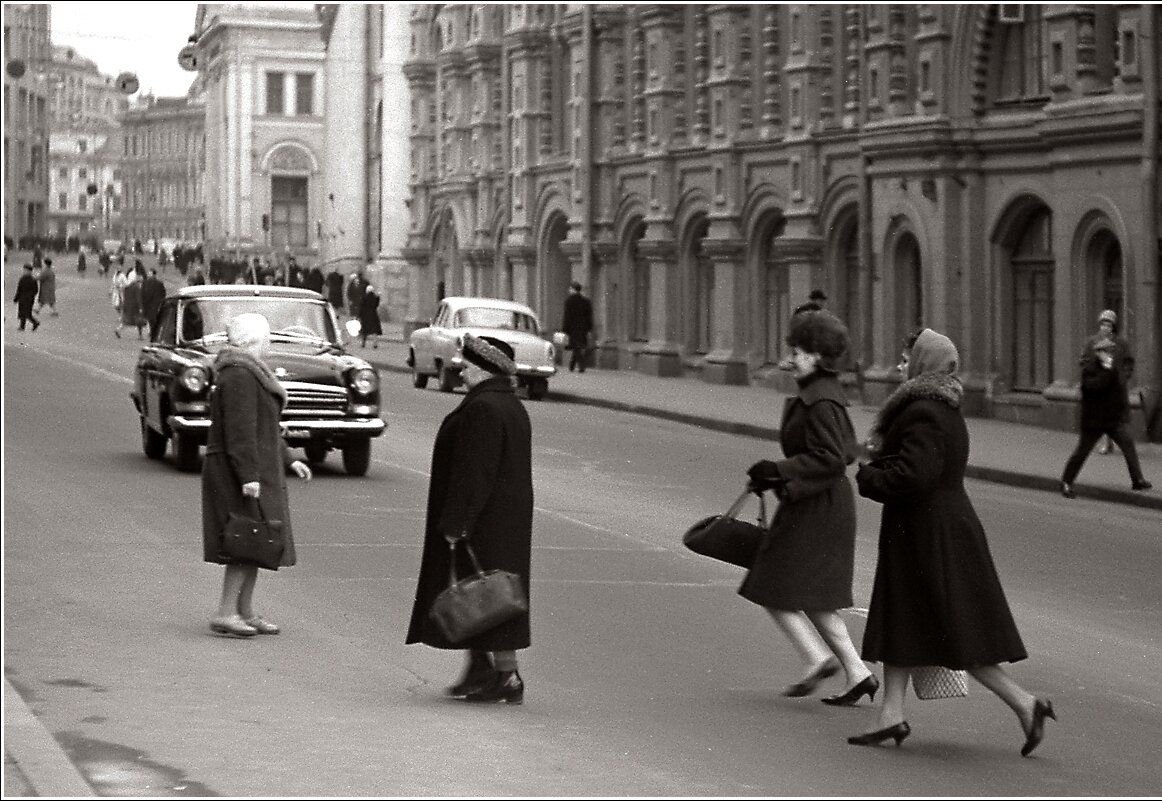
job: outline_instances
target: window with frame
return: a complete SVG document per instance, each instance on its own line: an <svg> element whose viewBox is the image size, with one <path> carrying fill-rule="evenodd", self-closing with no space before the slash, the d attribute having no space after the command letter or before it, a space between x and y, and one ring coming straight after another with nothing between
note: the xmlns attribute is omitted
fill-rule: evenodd
<svg viewBox="0 0 1162 801"><path fill-rule="evenodd" d="M1023 21L1003 23L997 26L998 45L997 50L1000 54L1001 68L996 96L998 103L1009 103L1048 99L1046 74L1049 69L1047 45L1047 29L1042 16L1042 6L1034 4L1023 5Z"/></svg>
<svg viewBox="0 0 1162 801"><path fill-rule="evenodd" d="M80 211L86 211L88 202L88 195L82 193L78 195L78 207Z"/></svg>
<svg viewBox="0 0 1162 801"><path fill-rule="evenodd" d="M58 209L61 211L66 211L68 206L67 201L67 193L59 193L58 198Z"/></svg>
<svg viewBox="0 0 1162 801"><path fill-rule="evenodd" d="M296 73L296 116L310 116L314 114L313 106L314 92L314 73Z"/></svg>
<svg viewBox="0 0 1162 801"><path fill-rule="evenodd" d="M283 115L285 106L285 73L279 72L266 72L266 97L265 112L269 115Z"/></svg>
<svg viewBox="0 0 1162 801"><path fill-rule="evenodd" d="M276 247L306 247L308 243L308 178L302 177L273 176L271 180L271 244Z"/></svg>

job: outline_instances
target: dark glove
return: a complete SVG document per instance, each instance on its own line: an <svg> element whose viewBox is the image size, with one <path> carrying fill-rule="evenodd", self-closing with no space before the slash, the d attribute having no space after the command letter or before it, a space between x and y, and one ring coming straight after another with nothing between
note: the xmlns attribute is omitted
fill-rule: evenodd
<svg viewBox="0 0 1162 801"><path fill-rule="evenodd" d="M760 460L747 469L747 473L751 486L757 491L776 490L786 481L780 476L777 463L767 460Z"/></svg>

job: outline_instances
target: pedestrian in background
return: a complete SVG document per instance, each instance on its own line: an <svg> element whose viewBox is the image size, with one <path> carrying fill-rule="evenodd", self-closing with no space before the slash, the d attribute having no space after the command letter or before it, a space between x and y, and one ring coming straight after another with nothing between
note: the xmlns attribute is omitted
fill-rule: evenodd
<svg viewBox="0 0 1162 801"><path fill-rule="evenodd" d="M145 319L148 324L150 340L154 339L158 315L166 295L166 288L163 282L159 279L157 269L151 269L147 278L141 284L142 308Z"/></svg>
<svg viewBox="0 0 1162 801"><path fill-rule="evenodd" d="M121 338L121 329L127 325L137 328L139 339L143 339L143 328L145 324L145 319L142 295L142 276L134 270L128 277L121 294L121 312L119 321L114 333L117 338Z"/></svg>
<svg viewBox="0 0 1162 801"><path fill-rule="evenodd" d="M755 560L739 590L743 597L765 608L792 644L808 670L803 678L783 691L788 698L811 695L822 681L844 670L845 691L822 700L831 705L855 705L865 694L873 701L879 682L861 659L837 610L853 606L852 592L856 522L854 494L845 468L855 460L859 447L846 408L848 404L837 370L848 348L848 331L841 321L824 311L800 313L792 322L787 340L799 393L787 401L780 426L784 459L758 461L746 471L754 490L774 489L781 502Z"/></svg>
<svg viewBox="0 0 1162 801"><path fill-rule="evenodd" d="M568 337L569 342L568 347L572 352L569 367L571 372L577 367L582 374L585 370L588 347L588 337L593 328L592 304L582 293L582 285L575 281L571 283L570 293L565 302L562 325L562 330Z"/></svg>
<svg viewBox="0 0 1162 801"><path fill-rule="evenodd" d="M828 297L826 293L821 289L813 289L809 294L808 301L795 308L792 314L792 317L803 312L812 311L820 311L825 310Z"/></svg>
<svg viewBox="0 0 1162 801"><path fill-rule="evenodd" d="M18 281L14 301L18 307L19 330L25 330L26 322L31 322L35 332L39 327L40 323L33 314L33 306L36 300L38 292L38 282L33 276L33 266L27 262L23 267L23 273Z"/></svg>
<svg viewBox="0 0 1162 801"><path fill-rule="evenodd" d="M77 265L77 271L81 278L85 277L87 266L87 262L85 250L82 248L78 250Z"/></svg>
<svg viewBox="0 0 1162 801"><path fill-rule="evenodd" d="M1135 362L1128 342L1117 334L1117 314L1111 310L1104 310L1099 317L1099 332L1087 340L1081 359L1082 368L1079 442L1066 464L1061 479L1061 494L1067 498L1077 497L1073 484L1090 452L1102 435L1108 435L1123 453L1134 491L1150 490L1153 485L1144 478L1134 442L1128 431L1130 404L1128 386L1134 371Z"/></svg>
<svg viewBox="0 0 1162 801"><path fill-rule="evenodd" d="M304 284L307 289L322 294L324 290L325 279L321 270L316 266L311 266L306 272L304 280Z"/></svg>
<svg viewBox="0 0 1162 801"><path fill-rule="evenodd" d="M123 298L124 288L128 282L128 276L119 266L110 281L110 300L118 322L120 321Z"/></svg>
<svg viewBox="0 0 1162 801"><path fill-rule="evenodd" d="M527 598L530 580L533 491L531 472L531 427L528 414L516 396L511 377L516 374L513 349L502 340L466 334L463 352L466 363L460 374L469 390L461 403L442 422L433 447L424 547L416 596L406 642L426 644L439 649L467 649L468 655L464 676L446 692L452 697L471 702L522 703L525 685L518 671L516 651L530 646L529 617L527 613L460 643L450 643L428 615L434 599L448 587L451 562L449 543L466 538L484 569L501 569L519 575ZM460 547L460 575L471 568Z"/></svg>
<svg viewBox="0 0 1162 801"><path fill-rule="evenodd" d="M340 311L343 307L344 289L343 284L344 284L342 275L334 268L325 276L326 290L326 296L330 304L336 311Z"/></svg>
<svg viewBox="0 0 1162 801"><path fill-rule="evenodd" d="M49 307L51 316L60 316L55 308L56 298L56 275L51 258L46 258L38 276L39 291L37 312L42 312L45 307Z"/></svg>
<svg viewBox="0 0 1162 801"><path fill-rule="evenodd" d="M296 561L286 483L287 467L303 480L312 479L310 467L291 457L281 434L279 420L287 401L286 391L264 362L271 331L266 317L256 313L242 313L233 318L226 326L228 343L215 358L215 391L211 394L210 425L202 475L203 561L226 566L218 611L209 624L212 631L228 636L243 637L278 634L281 628L254 612L253 597L259 568L256 564L236 562L223 553L223 534L231 513L253 517L255 504L265 519L281 521L285 547L279 566L293 566Z"/></svg>
<svg viewBox="0 0 1162 801"><path fill-rule="evenodd" d="M876 457L857 470L859 493L883 505L876 568L862 651L863 658L884 664L884 691L877 729L847 739L853 745L875 745L892 738L899 745L911 732L905 713L905 695L912 668L931 665L966 671L1008 705L1017 716L1026 739L1020 753L1026 757L1042 741L1045 717L1056 718L1050 700L1035 697L1015 682L999 664L1028 657L1012 617L982 527L963 484L969 449L969 434L960 408L964 390L957 375L960 357L952 340L928 328L907 339L900 368L907 378L886 402L873 426L867 450Z"/></svg>
<svg viewBox="0 0 1162 801"><path fill-rule="evenodd" d="M374 287L369 284L364 293L359 315L361 342L361 347L366 347L368 336L373 337L373 349L378 347L378 337L382 335L383 331L378 309L380 302L380 298Z"/></svg>
<svg viewBox="0 0 1162 801"><path fill-rule="evenodd" d="M38 242L33 246L32 265L32 269L38 272L43 267L44 261L44 256L41 244Z"/></svg>
<svg viewBox="0 0 1162 801"><path fill-rule="evenodd" d="M348 285L346 295L348 303L348 311L350 318L358 320L363 299L368 284L361 270L353 275Z"/></svg>

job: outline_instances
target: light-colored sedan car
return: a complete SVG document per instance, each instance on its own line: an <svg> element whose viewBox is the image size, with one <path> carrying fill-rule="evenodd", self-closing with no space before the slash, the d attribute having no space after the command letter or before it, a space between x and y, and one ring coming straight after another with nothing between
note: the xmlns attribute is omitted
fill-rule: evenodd
<svg viewBox="0 0 1162 801"><path fill-rule="evenodd" d="M477 336L491 336L507 342L514 349L518 383L527 388L530 399L539 400L546 394L549 378L556 373L554 345L542 338L537 317L529 307L515 302L490 298L448 297L441 301L429 326L412 332L409 342L408 366L412 369L414 387L424 389L430 377L436 377L441 391L450 392L460 383L459 373L465 362L461 350L463 336L467 333Z"/></svg>

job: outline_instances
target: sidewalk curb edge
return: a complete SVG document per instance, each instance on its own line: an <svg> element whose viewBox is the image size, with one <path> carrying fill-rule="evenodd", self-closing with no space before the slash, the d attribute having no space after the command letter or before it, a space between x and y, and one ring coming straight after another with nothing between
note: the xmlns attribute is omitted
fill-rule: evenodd
<svg viewBox="0 0 1162 801"><path fill-rule="evenodd" d="M26 704L9 679L4 677L4 749L20 769L36 794L46 797L96 797L97 793L68 758L59 744Z"/></svg>

